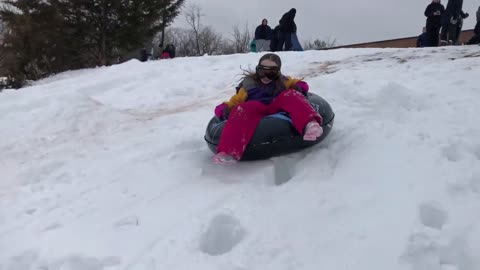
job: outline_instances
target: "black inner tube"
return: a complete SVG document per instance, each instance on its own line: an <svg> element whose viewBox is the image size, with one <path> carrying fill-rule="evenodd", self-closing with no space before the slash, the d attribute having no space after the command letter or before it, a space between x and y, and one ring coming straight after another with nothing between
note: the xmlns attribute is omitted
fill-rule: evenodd
<svg viewBox="0 0 480 270"><path fill-rule="evenodd" d="M333 126L335 115L328 102L316 94L309 93L306 97L312 106L322 117L323 121L322 126L324 131L321 137L314 141L304 141L302 137L294 128L290 121L283 119L284 117L276 115L276 117L268 116L263 118L260 122L241 160L247 160L264 159L273 156L285 154L298 151L301 149L315 145L322 141L330 132ZM213 117L208 124L205 136L205 139L211 151L215 154L225 122Z"/></svg>

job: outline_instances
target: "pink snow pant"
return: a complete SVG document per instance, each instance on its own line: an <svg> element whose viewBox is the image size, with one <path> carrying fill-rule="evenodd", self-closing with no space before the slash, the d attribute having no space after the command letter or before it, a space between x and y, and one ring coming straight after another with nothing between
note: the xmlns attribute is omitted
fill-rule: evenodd
<svg viewBox="0 0 480 270"><path fill-rule="evenodd" d="M266 105L258 101L248 101L233 107L228 120L225 125L218 145L217 152L224 152L239 160L242 156L246 148L255 132L256 128L263 117L283 111L289 113L291 119L295 128L300 134L304 134L304 129L307 123L311 121L317 121L321 126L322 122L322 118L312 107L305 97L297 91L293 90L285 90L274 99L271 104Z"/></svg>

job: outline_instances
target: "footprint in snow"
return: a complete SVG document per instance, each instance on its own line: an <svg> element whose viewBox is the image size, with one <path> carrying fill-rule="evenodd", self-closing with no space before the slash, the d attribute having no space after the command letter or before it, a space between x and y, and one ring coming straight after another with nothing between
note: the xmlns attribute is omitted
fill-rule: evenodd
<svg viewBox="0 0 480 270"><path fill-rule="evenodd" d="M441 230L446 223L448 219L448 215L446 211L442 207L436 203L432 202L425 202L419 205L419 217L423 225L430 228Z"/></svg>
<svg viewBox="0 0 480 270"><path fill-rule="evenodd" d="M237 219L229 215L223 214L214 217L210 222L206 230L201 237L200 250L205 253L210 255L215 256L221 255L229 252L237 245L242 241L245 235L245 230Z"/></svg>
<svg viewBox="0 0 480 270"><path fill-rule="evenodd" d="M455 145L449 145L451 146L444 147L443 150L443 154L449 161L454 162L460 161L462 158L461 150L460 150L459 146Z"/></svg>

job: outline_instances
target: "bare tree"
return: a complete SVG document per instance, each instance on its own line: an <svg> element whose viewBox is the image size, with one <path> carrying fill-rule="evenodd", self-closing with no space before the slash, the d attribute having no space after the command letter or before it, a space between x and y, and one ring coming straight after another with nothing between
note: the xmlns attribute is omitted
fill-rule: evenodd
<svg viewBox="0 0 480 270"><path fill-rule="evenodd" d="M232 35L230 39L224 39L221 34L215 31L214 28L208 25L203 25L201 20L203 16L201 7L192 3L187 8L184 15L189 26L188 29L178 28L171 27L165 30L165 42L176 45L176 56L200 56L205 54L214 55L223 54L244 53L249 51L249 47L252 35L247 22L243 29L237 25L233 27ZM153 39L153 44L158 44L162 35L160 33Z"/></svg>
<svg viewBox="0 0 480 270"><path fill-rule="evenodd" d="M220 45L220 54L224 55L235 54L236 52L235 48L233 44L230 40L227 40L223 39Z"/></svg>
<svg viewBox="0 0 480 270"><path fill-rule="evenodd" d="M315 39L312 43L312 41L306 42L304 45L304 50L316 50L333 47L337 45L336 39L331 40L330 38L326 40Z"/></svg>
<svg viewBox="0 0 480 270"><path fill-rule="evenodd" d="M201 52L203 54L207 54L211 55L216 54L220 54L221 45L222 41L222 36L218 33L211 27L207 26L203 28L200 34L200 38Z"/></svg>
<svg viewBox="0 0 480 270"><path fill-rule="evenodd" d="M220 54L222 50L223 39L221 35L215 31L212 27L203 25L201 21L203 16L201 7L195 4L191 4L187 8L184 15L189 28L188 29L176 28L168 28L165 33L166 41L175 45L176 49L176 55L181 56L199 56L205 54Z"/></svg>
<svg viewBox="0 0 480 270"><path fill-rule="evenodd" d="M0 21L0 89L2 88L3 82L3 78L6 71L4 67L5 67L4 60L5 56L5 52L4 36L6 32L6 27L3 21Z"/></svg>
<svg viewBox="0 0 480 270"><path fill-rule="evenodd" d="M3 37L6 31L6 27L4 22L0 20L0 42L3 42Z"/></svg>
<svg viewBox="0 0 480 270"><path fill-rule="evenodd" d="M245 25L243 30L240 30L240 27L237 25L233 26L233 31L232 35L233 39L231 41L235 53L245 53L249 51L250 42L252 37L251 32L248 26L248 21Z"/></svg>
<svg viewBox="0 0 480 270"><path fill-rule="evenodd" d="M0 61L3 57L4 47L4 41L3 43L5 33L6 31L6 27L3 21L0 20Z"/></svg>
<svg viewBox="0 0 480 270"><path fill-rule="evenodd" d="M165 30L165 44L174 44L176 49L176 56L197 56L197 51L195 39L195 36L192 30L188 29L172 27ZM156 42L154 39L154 43Z"/></svg>
<svg viewBox="0 0 480 270"><path fill-rule="evenodd" d="M201 7L196 4L193 4L189 5L186 11L185 16L187 22L193 32L194 36L195 39L194 39L197 52L197 55L201 55L201 48L200 42L201 38L200 35L202 31L201 19L204 15L201 12Z"/></svg>

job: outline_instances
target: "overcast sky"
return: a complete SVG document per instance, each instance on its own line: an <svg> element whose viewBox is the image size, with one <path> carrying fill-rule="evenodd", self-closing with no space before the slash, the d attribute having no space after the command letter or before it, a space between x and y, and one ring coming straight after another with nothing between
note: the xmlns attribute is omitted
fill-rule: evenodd
<svg viewBox="0 0 480 270"><path fill-rule="evenodd" d="M431 1L417 0L288 0L187 0L187 6L191 3L196 3L201 7L204 15L203 23L211 26L217 31L226 34L231 33L232 26L238 24L242 26L247 22L253 29L259 24L263 18L267 18L271 27L275 27L283 14L293 7L297 9L296 21L299 39L303 41L317 38L324 39L336 39L339 44L347 44L420 35L426 19L423 13L426 7ZM463 10L471 15L465 20L463 29L472 29L476 22L475 14L480 4L480 0L464 0ZM185 18L182 14L174 21L174 26L186 26ZM442 4L446 6L447 0L442 0Z"/></svg>

